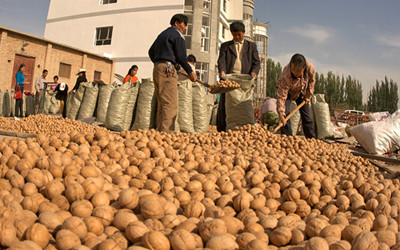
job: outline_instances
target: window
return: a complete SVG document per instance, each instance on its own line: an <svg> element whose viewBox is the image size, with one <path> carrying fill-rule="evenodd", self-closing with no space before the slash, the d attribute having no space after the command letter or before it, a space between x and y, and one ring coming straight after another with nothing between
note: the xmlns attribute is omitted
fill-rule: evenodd
<svg viewBox="0 0 400 250"><path fill-rule="evenodd" d="M206 13L211 13L211 10L212 0L203 0L203 11Z"/></svg>
<svg viewBox="0 0 400 250"><path fill-rule="evenodd" d="M264 42L262 40L258 40L258 38L256 42L258 53L260 54L264 54Z"/></svg>
<svg viewBox="0 0 400 250"><path fill-rule="evenodd" d="M198 72L198 76L201 81L205 81L206 82L208 81L208 77L209 65L208 63L196 62L196 67L195 65L196 71L197 74Z"/></svg>
<svg viewBox="0 0 400 250"><path fill-rule="evenodd" d="M116 3L118 1L116 0L101 0L101 4L105 5L106 4Z"/></svg>
<svg viewBox="0 0 400 250"><path fill-rule="evenodd" d="M106 45L110 45L111 43L112 34L113 28L112 26L108 27L104 27L96 28L96 38L95 45L97 46Z"/></svg>
<svg viewBox="0 0 400 250"><path fill-rule="evenodd" d="M187 14L188 19L188 23L186 31L184 35L187 49L191 49L192 34L193 28L193 18L192 14L189 14L185 13L186 16Z"/></svg>
<svg viewBox="0 0 400 250"><path fill-rule="evenodd" d="M222 38L225 39L225 31L226 31L224 26L222 24Z"/></svg>
<svg viewBox="0 0 400 250"><path fill-rule="evenodd" d="M247 36L253 37L253 16L249 14L245 13L244 12L243 19L243 23L245 24L245 28L247 32L248 30Z"/></svg>
<svg viewBox="0 0 400 250"><path fill-rule="evenodd" d="M64 63L60 63L59 68L59 74L58 72L59 77L70 78L71 74L71 65L69 64Z"/></svg>
<svg viewBox="0 0 400 250"><path fill-rule="evenodd" d="M202 21L201 36L201 50L205 52L207 52L209 51L210 35L210 16L208 15L203 15Z"/></svg>
<svg viewBox="0 0 400 250"><path fill-rule="evenodd" d="M185 5L184 10L187 11L193 11L193 0L185 0Z"/></svg>
<svg viewBox="0 0 400 250"><path fill-rule="evenodd" d="M97 71L94 71L94 81L98 81L101 80L101 72Z"/></svg>
<svg viewBox="0 0 400 250"><path fill-rule="evenodd" d="M227 11L227 1L229 0L222 0L222 5L224 13L225 12Z"/></svg>

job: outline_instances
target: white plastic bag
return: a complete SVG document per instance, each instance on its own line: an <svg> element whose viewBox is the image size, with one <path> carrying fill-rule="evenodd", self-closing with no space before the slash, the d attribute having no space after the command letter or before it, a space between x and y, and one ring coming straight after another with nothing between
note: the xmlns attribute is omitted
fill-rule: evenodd
<svg viewBox="0 0 400 250"><path fill-rule="evenodd" d="M390 117L390 113L385 111L386 112L380 112L372 113L368 114L368 116L371 122L372 121L381 121L389 117Z"/></svg>
<svg viewBox="0 0 400 250"><path fill-rule="evenodd" d="M364 123L353 128L351 131L352 134L366 151L371 154L383 154L393 152L400 148L400 118L388 118L383 121L375 121Z"/></svg>

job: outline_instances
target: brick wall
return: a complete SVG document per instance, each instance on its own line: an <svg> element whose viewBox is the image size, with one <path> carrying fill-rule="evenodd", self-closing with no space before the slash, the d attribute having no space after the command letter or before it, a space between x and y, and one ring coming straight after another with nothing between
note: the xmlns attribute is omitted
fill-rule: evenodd
<svg viewBox="0 0 400 250"><path fill-rule="evenodd" d="M43 69L47 69L49 72L47 80L52 81L54 75L59 75L60 62L71 65L71 71L69 77L60 77L59 81L67 83L71 89L74 85L77 77L76 74L81 67L87 69L87 79L92 82L95 70L101 72L101 79L106 83L111 83L113 80L114 68L114 64L113 60L99 56L71 47L56 43L27 34L5 28L0 26L0 89L4 91L11 88L15 56L18 55L34 58L35 60L32 79L33 83L42 73Z"/></svg>

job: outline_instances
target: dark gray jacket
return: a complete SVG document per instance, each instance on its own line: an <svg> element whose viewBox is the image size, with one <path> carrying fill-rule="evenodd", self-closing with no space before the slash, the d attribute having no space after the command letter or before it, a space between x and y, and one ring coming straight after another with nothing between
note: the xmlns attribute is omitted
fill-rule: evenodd
<svg viewBox="0 0 400 250"><path fill-rule="evenodd" d="M242 51L242 65L241 74L251 74L251 72L258 74L260 69L260 60L258 54L257 47L255 43L245 40L244 41ZM220 52L218 60L218 68L219 72L223 71L227 74L232 73L235 61L237 56L236 51L235 45L233 40L226 42L221 45Z"/></svg>

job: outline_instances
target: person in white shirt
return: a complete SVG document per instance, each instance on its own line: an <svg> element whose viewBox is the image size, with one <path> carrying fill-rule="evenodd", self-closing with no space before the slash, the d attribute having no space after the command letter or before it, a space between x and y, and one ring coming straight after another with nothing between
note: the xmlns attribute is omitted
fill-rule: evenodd
<svg viewBox="0 0 400 250"><path fill-rule="evenodd" d="M44 83L46 82L46 78L48 74L48 70L44 69L41 76L36 80L35 85L36 94L35 97L35 114L38 114L43 112L43 99Z"/></svg>

